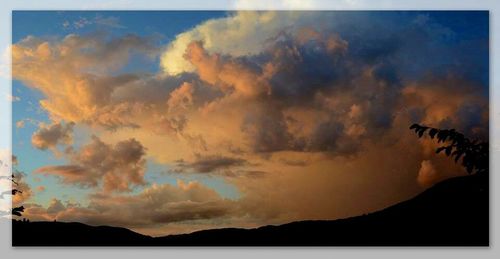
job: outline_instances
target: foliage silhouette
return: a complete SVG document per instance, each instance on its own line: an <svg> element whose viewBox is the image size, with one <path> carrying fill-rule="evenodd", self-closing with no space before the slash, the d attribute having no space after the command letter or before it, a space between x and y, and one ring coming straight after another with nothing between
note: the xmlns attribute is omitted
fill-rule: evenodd
<svg viewBox="0 0 500 259"><path fill-rule="evenodd" d="M22 216L22 214L24 211L24 206L19 206L17 207L13 207L12 210L12 215L18 216ZM20 193L21 195L22 191L14 188L13 190L12 188L12 194L13 196L19 193ZM11 179L13 184L17 186L18 184L19 183L14 180L15 179L15 175L13 174Z"/></svg>
<svg viewBox="0 0 500 259"><path fill-rule="evenodd" d="M437 148L436 153L444 152L448 157L454 158L455 162L458 163L462 158L462 166L464 166L468 174L488 175L489 169L489 143L477 140L472 141L461 133L456 131L455 129L440 129L414 124L409 128L415 131L419 138L423 137L426 132L432 139L436 138L439 143L443 143L443 146Z"/></svg>
<svg viewBox="0 0 500 259"><path fill-rule="evenodd" d="M18 216L22 216L22 212L24 212L24 206L20 206L20 207L13 208L12 210L12 214Z"/></svg>
<svg viewBox="0 0 500 259"><path fill-rule="evenodd" d="M22 190L21 190L14 188L11 190L7 190L0 193L0 198L4 199L4 195L5 195L9 194L13 196L18 194L22 194L23 193ZM13 207L11 211L11 214L15 216L22 216L22 214L24 211L24 206L19 206L17 207ZM0 180L1 179L7 179L11 181L13 186L18 186L19 184L15 179L16 177L14 173L13 172L11 176L1 176ZM18 171L13 168L12 170L17 172ZM1 163L0 164L3 164L2 160Z"/></svg>

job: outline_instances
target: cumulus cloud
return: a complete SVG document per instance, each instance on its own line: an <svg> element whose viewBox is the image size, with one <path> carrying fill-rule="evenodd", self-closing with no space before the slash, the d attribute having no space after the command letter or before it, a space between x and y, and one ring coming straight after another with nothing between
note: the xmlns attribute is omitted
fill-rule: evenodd
<svg viewBox="0 0 500 259"><path fill-rule="evenodd" d="M192 84L186 82L181 85L181 86L170 93L170 96L167 102L167 104L169 112L175 112L175 110L186 110L190 106L193 104L193 96L194 88Z"/></svg>
<svg viewBox="0 0 500 259"><path fill-rule="evenodd" d="M456 97L445 98L446 103L432 101L447 96L451 89L477 89L472 76L465 68L449 65L456 78L444 76L440 72L443 65L424 60L445 60L459 51L443 51L448 48L431 40L435 37L452 37L429 19L423 24L413 22L413 18L401 18L405 26L392 24L390 19L380 15L367 16L378 22L368 24L360 14L301 12L237 12L222 18L208 21L178 36L165 51L162 58L173 55L183 62L173 62L187 67L162 75L117 74L110 76L94 71L106 71L120 66L128 57L125 53L105 47L112 42L136 42L127 38L108 40L101 38L68 36L60 42L48 43L32 38L16 44L14 48L38 52L36 63L43 64L43 50L45 45L65 46L74 41L83 46L89 41L121 62L94 60L84 56L77 48L67 62L78 64L87 59L89 64L70 71L70 75L85 79L81 86L67 85L68 89L82 89L89 100L71 109L52 110L47 108L51 115L113 130L129 127L128 134L134 134L150 148L151 155L162 162L183 159L194 161L193 154L230 156L235 149L244 154L290 151L303 152L324 152L334 156L354 156L366 141L377 141L393 129L395 121L401 112L413 114L406 118L408 123L419 122L424 113L429 117L421 122L446 126L462 124L459 118L468 117L467 122L488 103L483 94L470 91L456 91ZM438 58L430 58L425 52L410 65L406 61L417 45L426 50L443 49ZM85 99L78 95L78 100L72 100L74 94L60 91L58 96L70 96L67 103L56 106L72 105ZM121 43L116 46L132 51L134 49L144 50L138 39L137 45ZM439 118L440 122L428 118L444 112L456 121L445 124L446 118ZM486 116L472 126L476 132L485 124ZM221 32L235 38L219 44ZM172 152L152 146L163 142L167 143ZM408 42L400 36L406 33L419 42ZM60 99L55 95L48 95L47 103ZM21 55L19 69L23 68L25 56ZM431 78L434 83L422 82L422 78ZM376 31L388 31L381 37ZM29 75L24 78L18 73L21 80L28 81ZM92 80L88 80L88 71L92 72ZM169 70L169 64L163 63L164 69ZM145 136L151 132L159 137ZM32 86L42 90L39 83ZM68 78L67 82L79 82Z"/></svg>
<svg viewBox="0 0 500 259"><path fill-rule="evenodd" d="M308 41L302 40L297 36L282 34L281 38L263 50L259 57L251 58L228 57L217 54L209 54L201 43L194 42L187 46L185 58L195 66L200 79L224 92L224 96L216 99L204 106L202 111L210 117L221 116L236 116L234 120L239 126L246 144L242 149L254 152L273 152L287 150L325 152L338 155L351 154L356 151L362 138L374 137L391 126L391 111L396 107L400 83L396 80L377 74L379 67L361 64L355 69L345 55L345 45L341 38L327 36ZM347 88L343 85L348 81L354 81L355 85ZM320 67L313 70L307 68L312 64ZM372 132L366 131L368 127L374 128ZM226 113L226 109L232 109L231 114ZM354 106L353 112L345 113ZM337 41L337 46L330 42Z"/></svg>
<svg viewBox="0 0 500 259"><path fill-rule="evenodd" d="M60 200L53 198L50 202L47 208L47 213L52 214L54 214L64 210L65 208L65 207Z"/></svg>
<svg viewBox="0 0 500 259"><path fill-rule="evenodd" d="M59 177L64 184L71 184L86 187L101 187L103 191L108 192L114 191L123 192L131 191L134 186L145 185L144 175L145 171L145 148L136 139L131 139L118 142L114 145L106 144L94 135L91 142L78 150L68 149L66 155L70 161L70 165L45 166L37 169L34 173L48 175L53 175Z"/></svg>
<svg viewBox="0 0 500 259"><path fill-rule="evenodd" d="M421 166L419 170L417 180L420 185L425 186L429 186L433 184L438 178L438 174L431 161L427 160L423 160L425 161L422 161Z"/></svg>
<svg viewBox="0 0 500 259"><path fill-rule="evenodd" d="M431 125L442 128L456 128L470 137L474 137L486 139L488 134L488 128L484 126L487 124L489 114L488 103L483 95L479 86L472 82L465 81L453 76L449 76L445 78L435 78L424 80L418 83L409 85L402 90L403 95L402 99L413 116L414 121L424 124Z"/></svg>
<svg viewBox="0 0 500 259"><path fill-rule="evenodd" d="M105 71L114 71L125 64L130 52L149 53L155 49L144 39L131 35L111 40L99 35L76 36L71 34L58 42L49 42L31 37L13 45L14 77L43 92L47 98L40 103L52 117L116 130L122 127L145 129L157 134L171 134L169 142L176 142L175 147L186 144L184 154L193 146L225 155L228 150L220 150L227 142L237 150L262 153L289 150L313 152L328 152L335 155L350 155L355 153L363 139L378 138L386 129L390 128L401 92L401 82L392 70L395 66L383 59L393 60L398 47L398 39L384 38L379 45L367 46L357 44L359 39L341 29L337 31L330 27L320 30L315 19L336 21L334 14L307 12L238 12L221 19L213 20L185 33L192 35L207 31L201 38L192 37L175 52L181 53L181 59L193 67L174 76L126 74L106 75ZM235 41L228 41L224 44L214 44L221 31L238 31ZM48 62L61 66L63 73L53 76L43 70ZM230 42L247 41L246 37L255 37L256 44L225 46ZM169 157L170 162L183 157ZM370 33L373 28L360 28ZM206 128L205 121L210 121L212 125ZM236 30L241 24L246 30ZM97 58L98 53L109 58ZM367 38L375 37L368 33Z"/></svg>
<svg viewBox="0 0 500 259"><path fill-rule="evenodd" d="M65 124L61 123L54 123L50 125L41 124L39 129L33 133L31 141L33 146L39 149L46 150L44 149L55 148L59 144L71 144L72 142L73 128L76 123L70 122ZM23 122L20 126L16 124L17 127L24 127L24 121L20 121Z"/></svg>
<svg viewBox="0 0 500 259"><path fill-rule="evenodd" d="M224 92L228 92L233 91L237 94L245 96L254 96L264 92L270 92L269 86L266 81L261 78L252 67L244 64L235 59L224 59L217 54L211 55L205 50L201 42L193 42L188 45L184 58L196 67L196 71L200 78L216 87L220 88Z"/></svg>
<svg viewBox="0 0 500 259"><path fill-rule="evenodd" d="M31 36L26 38L12 46L12 68L13 78L24 82L29 86L41 91L45 98L40 101L41 107L49 112L52 119L56 121L62 120L101 125L111 127L117 124L132 124L117 118L121 115L142 108L140 104L135 105L118 101L113 102L115 90L119 87L133 82L140 84L145 80L155 80L155 77L145 75L121 74L114 76L108 74L125 66L131 54L137 53L153 57L158 49L152 44L152 40L129 34L119 38L110 39L104 34L95 34L80 36L71 34L58 41L47 41ZM121 90L121 95L115 98L120 99L127 91ZM133 89L138 85L131 85L129 89ZM112 117L111 113L117 115Z"/></svg>
<svg viewBox="0 0 500 259"><path fill-rule="evenodd" d="M275 36L286 26L292 24L294 19L293 15L288 16L284 15L283 16L273 12L241 12L236 15L231 15L225 18L210 20L197 26L193 29L183 33L179 34L173 42L169 44L167 51L162 56L161 61L163 69L168 73L174 75L184 72L194 71L195 67L183 58L186 49L189 44L194 41L204 41L205 47L211 51L225 54L240 55L249 55L259 53L262 49L263 44L270 38ZM220 39L223 33L225 40Z"/></svg>

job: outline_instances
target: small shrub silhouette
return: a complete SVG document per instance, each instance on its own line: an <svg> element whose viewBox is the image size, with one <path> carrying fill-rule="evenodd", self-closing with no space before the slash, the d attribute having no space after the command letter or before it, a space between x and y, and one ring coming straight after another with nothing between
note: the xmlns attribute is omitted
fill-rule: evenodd
<svg viewBox="0 0 500 259"><path fill-rule="evenodd" d="M439 129L417 124L412 124L410 129L415 131L419 138L423 137L426 132L432 139L436 138L438 143L443 143L443 146L437 148L436 153L444 152L448 157L454 158L455 162L458 163L461 158L461 163L465 168L468 174L476 174L486 176L489 171L489 143L477 140L472 141L461 133L456 131L455 129Z"/></svg>

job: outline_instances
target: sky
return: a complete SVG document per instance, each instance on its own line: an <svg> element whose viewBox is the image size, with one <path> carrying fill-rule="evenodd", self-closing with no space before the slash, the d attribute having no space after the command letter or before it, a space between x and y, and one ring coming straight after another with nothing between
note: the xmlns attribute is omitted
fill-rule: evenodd
<svg viewBox="0 0 500 259"><path fill-rule="evenodd" d="M489 39L488 12L430 12L290 11L265 12L242 11L230 12L204 11L112 12L14 11L12 18L12 125L12 149L25 193L14 198L14 203L27 206L26 215L32 220L77 221L95 225L123 226L148 235L161 235L224 227L252 227L308 219L337 219L374 211L412 197L442 179L465 174L464 170L444 157L433 154L435 144L428 140L420 140L407 128L413 123L460 130L470 137L488 140Z"/></svg>

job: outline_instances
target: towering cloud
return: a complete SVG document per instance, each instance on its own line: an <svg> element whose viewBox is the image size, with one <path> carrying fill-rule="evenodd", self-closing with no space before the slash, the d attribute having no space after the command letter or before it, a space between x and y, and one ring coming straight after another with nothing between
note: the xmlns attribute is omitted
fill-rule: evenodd
<svg viewBox="0 0 500 259"><path fill-rule="evenodd" d="M447 60L450 50L437 59L424 55L411 64L406 63L407 55L419 49L445 49L435 41L434 37L447 37L450 33L429 19L423 24L413 16L397 17L405 26L392 25L390 16L318 12L237 12L220 19L210 20L178 36L168 47L162 57L163 66L168 73L155 75L115 73L127 63L130 52L150 55L158 49L148 39L130 35L115 39L109 39L102 35L68 36L58 42L47 42L30 36L13 47L14 76L46 94L41 104L52 117L115 130L125 127L152 132L158 135L171 135L165 138L180 151L175 155L150 149L159 161L193 160L194 153L203 152L207 155L230 155L232 149L248 153L265 153L281 151L324 152L334 155L351 155L356 153L364 140L372 141L380 138L392 128L394 120L402 111L414 113L408 123L421 121L415 114L430 114L422 122L446 125L428 118L440 114L438 120L445 121L459 113L467 116L485 108L485 98L481 93L460 89L455 96L449 96L450 101L440 106L430 98L443 98L451 88L476 89L482 86L474 86L473 76L460 66L449 66L451 77L442 76L433 60ZM45 71L48 62L62 69L57 77ZM424 75L435 83L428 91L418 77ZM412 35L419 47L400 37L401 34ZM447 126L466 125L457 118ZM485 117L473 126L477 132L484 123ZM220 41L221 33L233 39ZM352 33L351 27L357 27L360 33ZM429 102L435 103L430 107L422 108ZM365 19L374 19L376 23L368 23ZM386 31L385 35L378 35L376 31ZM192 146L198 146L200 150L191 151ZM36 145L44 147L45 143L38 141ZM456 52L464 47L458 44ZM464 104L473 98L473 103ZM178 65L184 68L171 68Z"/></svg>
<svg viewBox="0 0 500 259"><path fill-rule="evenodd" d="M176 39L170 43L166 52L162 54L161 63L164 70L169 74L174 75L186 72L191 72L195 70L194 66L184 59L184 54L187 46L194 41L201 41L205 43L205 47L213 52L239 56L251 55L258 54L269 39L279 34L285 27L293 25L296 20L302 17L302 14L295 13L265 12L240 12L234 15L231 15L225 18L209 20L197 26L193 29L177 35ZM221 38L220 35L226 35Z"/></svg>

